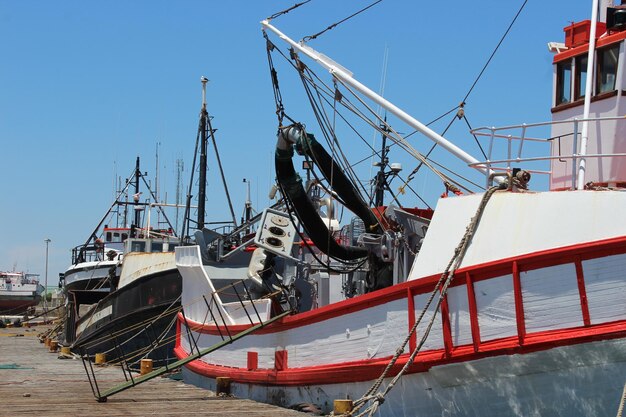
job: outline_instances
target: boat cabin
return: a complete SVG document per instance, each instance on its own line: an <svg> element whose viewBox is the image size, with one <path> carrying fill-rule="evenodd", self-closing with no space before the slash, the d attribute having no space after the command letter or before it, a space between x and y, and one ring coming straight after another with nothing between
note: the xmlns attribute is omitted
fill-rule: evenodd
<svg viewBox="0 0 626 417"><path fill-rule="evenodd" d="M592 32L592 22L588 20L571 24L564 28L565 43L548 43L550 50L555 53L553 60L553 76L551 150L551 175L550 186L551 190L582 188L574 182L580 160L575 157L581 153L581 144L586 140L584 183L598 186L623 187L626 183L626 160L622 154L626 155L625 124L622 117L626 112L626 81L623 73L626 66L624 41L626 37L626 5L602 9L595 31L595 47L590 59L589 49ZM584 104L588 94L590 101L587 127L581 120L585 119ZM592 58L592 67L587 65Z"/></svg>
<svg viewBox="0 0 626 417"><path fill-rule="evenodd" d="M105 247L109 250L111 249L122 252L124 249L124 243L128 238L130 234L130 228L110 228L106 225L105 225L103 234Z"/></svg>

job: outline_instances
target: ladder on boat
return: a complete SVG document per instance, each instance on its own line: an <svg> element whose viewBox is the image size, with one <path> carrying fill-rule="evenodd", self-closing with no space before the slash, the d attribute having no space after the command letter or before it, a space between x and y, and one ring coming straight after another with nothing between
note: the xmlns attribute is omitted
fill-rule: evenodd
<svg viewBox="0 0 626 417"><path fill-rule="evenodd" d="M143 375L134 378L130 372L130 379L123 383L101 392L100 391L93 375L93 368L90 361L88 362L91 369L92 376L87 372L88 376L94 395L98 402L106 402L108 397L148 381L164 374L172 371L238 340L254 332L275 322L292 313L290 309L263 322L258 323L209 347L191 354L185 358L159 368Z"/></svg>

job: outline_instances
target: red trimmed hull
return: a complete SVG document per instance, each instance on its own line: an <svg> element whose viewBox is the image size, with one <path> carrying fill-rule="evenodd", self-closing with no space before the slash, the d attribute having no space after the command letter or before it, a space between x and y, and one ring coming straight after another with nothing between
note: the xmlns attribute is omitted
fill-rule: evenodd
<svg viewBox="0 0 626 417"><path fill-rule="evenodd" d="M594 376L608 365L620 370L626 357L626 317L620 297L606 294L606 290L624 283L618 271L626 269L626 238L622 237L535 253L457 270L448 295L444 300L433 333L435 341L424 347L408 370L410 385L419 386L443 369L458 368L459 377L476 363L498 363L514 357L527 368L519 370L519 386L497 373L491 378L512 389L532 386L537 378L544 384L568 374L574 384L583 384L585 377L577 376L577 367L589 368ZM214 378L220 376L230 377L243 395L283 405L302 400L316 401L313 396L297 394L314 390L359 397L383 371L394 351L415 321L423 305L423 298L431 292L439 276L403 283L389 288L286 318L259 331L222 353L218 352L187 364L185 373L191 382L210 387ZM180 315L175 352L180 359L188 356L190 347L186 325L202 347L218 341L220 332L226 334L225 329L201 324ZM391 413L440 412L444 410L426 409L404 398L388 406ZM602 394L589 390L597 397L618 399L623 380L602 381ZM551 363L569 352L575 358L559 367L538 373L542 377L529 377L537 363ZM541 401L542 396L536 393L538 408L532 408L532 404L512 402L529 414L554 415ZM580 387L573 392L582 399L575 401L570 415L584 415L579 409L588 396ZM599 345L612 346L605 361L593 359ZM507 299L506 317L502 318L489 309ZM407 363L409 352L401 355L389 376L396 373ZM432 383L432 389L445 399L454 390ZM376 349L359 349L360 345L372 343L372 335L378 331L389 332L375 339ZM604 299L606 304L613 303L618 313L613 321L602 304ZM461 416L493 416L483 410L479 413L450 413ZM505 400L497 411L502 415L511 415ZM552 301L537 296L538 289L544 289L546 295L554 294ZM482 386L476 391L486 395L496 395L495 391ZM249 326L228 326L232 335ZM408 342L412 352L419 341L415 335ZM605 273L596 266L612 265L613 270ZM501 286L501 294L483 294ZM545 388L545 395L558 398L558 394ZM322 405L332 404L332 398L326 395ZM556 292L548 283L560 286ZM471 406L472 400L458 400ZM419 402L428 400L418 395ZM492 304L484 302L486 296Z"/></svg>

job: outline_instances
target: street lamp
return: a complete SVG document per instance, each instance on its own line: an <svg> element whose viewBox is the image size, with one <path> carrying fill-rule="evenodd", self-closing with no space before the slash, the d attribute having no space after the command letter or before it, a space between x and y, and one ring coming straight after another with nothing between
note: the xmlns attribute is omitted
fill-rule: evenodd
<svg viewBox="0 0 626 417"><path fill-rule="evenodd" d="M52 240L48 238L43 241L46 243L45 268L45 282L44 287L45 285L44 296L44 323L47 322L47 313L48 307L47 303L48 273L48 262L49 244Z"/></svg>

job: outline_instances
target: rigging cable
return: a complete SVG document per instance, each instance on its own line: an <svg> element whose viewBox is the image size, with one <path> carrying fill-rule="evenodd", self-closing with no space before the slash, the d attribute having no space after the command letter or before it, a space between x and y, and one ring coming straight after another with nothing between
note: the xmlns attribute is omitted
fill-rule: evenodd
<svg viewBox="0 0 626 417"><path fill-rule="evenodd" d="M460 105L449 111L435 120L438 120L455 110L462 109L465 105L467 100L488 66L491 62L500 46L504 41L509 32L526 5L528 0L524 0L524 1L520 8L509 25L507 29L501 38L496 46L485 64L466 94ZM485 154L475 135L473 135L483 155L487 159ZM418 132L417 130L406 136L408 137ZM436 143L433 147L436 147Z"/></svg>
<svg viewBox="0 0 626 417"><path fill-rule="evenodd" d="M232 219L233 224L235 229L238 226L234 212L232 201L230 195L223 168L214 133L217 130L212 128L211 121L212 117L208 115L207 120L207 125L208 129L212 142L215 153L216 159L220 173L223 185Z"/></svg>
<svg viewBox="0 0 626 417"><path fill-rule="evenodd" d="M268 21L276 18L282 15L286 14L295 9L311 1L312 0L307 0L300 3L297 3L289 8L286 9L276 13L267 18Z"/></svg>
<svg viewBox="0 0 626 417"><path fill-rule="evenodd" d="M480 79L501 45L510 31L519 16L526 5L528 0L524 0L522 5L508 27L495 48L474 82L468 91L464 98L462 102L464 104L476 85Z"/></svg>
<svg viewBox="0 0 626 417"><path fill-rule="evenodd" d="M276 73L271 55L271 51L276 49L283 58L299 72L299 68L285 56L285 54L270 41L265 31L263 31L263 35L267 42L267 52L268 60L274 92L276 106L279 124L279 130L282 126L283 117L287 117L294 124L298 124L286 114L282 102L282 96L280 90ZM340 273L345 272L331 267L329 263L323 262L315 253L313 249L299 230L297 232L304 243L304 245L309 251L315 260L328 270ZM286 209L291 221L295 223L292 215L293 205L288 195L281 184L277 183L283 197L285 203ZM356 264L333 258L340 263L351 266L355 271L365 263L366 258L361 262Z"/></svg>
<svg viewBox="0 0 626 417"><path fill-rule="evenodd" d="M321 31L316 34L309 36L305 36L301 41L306 42L309 40L313 40L324 33L334 28L348 20L363 12L377 4L383 0L378 0L373 3L360 10L345 18L329 26L325 29Z"/></svg>
<svg viewBox="0 0 626 417"><path fill-rule="evenodd" d="M487 204L494 193L499 190L500 186L494 186L485 192L477 210L466 229L465 233L454 251L454 255L441 275L424 307L403 342L387 365L384 371L365 394L359 399L354 402L354 407L350 414L351 416L368 402L373 401L365 410L355 416L358 417L366 415L373 416L384 401L387 394L407 371L414 361L427 339L435 321L439 310L457 270L461 263L479 225ZM404 351L411 338L416 334L419 325L429 309L437 293L440 295L435 303L434 311L424 330L423 335L413 352L411 352L406 362L398 372L382 391L375 393L382 386L383 382Z"/></svg>
<svg viewBox="0 0 626 417"><path fill-rule="evenodd" d="M326 114L325 109L321 102L322 98L320 93L319 86L305 77L304 70L311 71L303 64L297 66L303 70L299 72L306 92L313 111L316 116L320 128L326 139L327 143L333 150L333 155L337 149L344 162L343 173L355 185L361 185L361 191L367 195L367 191L362 186L351 168L346 156L337 140L334 127ZM335 104L339 101L340 95L335 94L333 104L335 114L337 114ZM319 101L315 101L311 86L315 90ZM380 227L380 221L377 217L376 221ZM363 196L359 196L364 202ZM306 84L308 80L311 85ZM298 59L296 55L293 59ZM354 191L358 194L358 189Z"/></svg>
<svg viewBox="0 0 626 417"><path fill-rule="evenodd" d="M381 128L381 127L370 120L354 105L344 96L342 96L341 104L348 110L360 118L381 134L386 134ZM364 138L343 115L339 114L342 119L374 154L379 155L379 152L373 148L369 142L364 139ZM307 68L310 73L307 81L313 85L319 85L313 81L313 77L319 81L328 90L327 93L330 97L330 89L314 72ZM356 163L350 164L345 157L346 163L350 170L359 163L371 158L371 155ZM409 188L426 206L430 206L425 201L415 190L410 187ZM361 186L363 192L371 198L367 190L366 190ZM391 146L398 144L397 141L390 138L394 141ZM382 121L379 116L375 115L379 121ZM358 98L353 92L348 89L354 96ZM329 101L325 99L324 101L329 104ZM373 114L372 109L367 109ZM404 150L411 154L411 151ZM396 131L396 135L400 136ZM356 184L358 182L354 180Z"/></svg>
<svg viewBox="0 0 626 417"><path fill-rule="evenodd" d="M485 160L489 159L485 153L478 139L474 133L472 133L472 135L474 138ZM462 117L468 127L470 131L471 132L473 128L471 126L464 113L462 116Z"/></svg>
<svg viewBox="0 0 626 417"><path fill-rule="evenodd" d="M341 104L349 111L358 116L381 134L386 134L378 125L374 123L367 117L353 104L346 98L342 96ZM297 69L306 68L308 72L309 77L304 77L303 80L307 80L312 86L317 87L318 97L320 91L319 84L312 80L315 79L319 81L326 90L325 92L329 97L331 89L309 68L304 65L300 60L297 65L292 65ZM457 182L446 176L442 176L442 173L426 163L433 172L441 178L444 183L453 183L457 186L468 191L466 187L464 187ZM415 156L412 151L417 152L406 142L403 144L398 143L399 141L387 135L394 143L392 145L397 144L401 146L404 150L415 157L419 160L419 157ZM374 153L378 154L378 151L373 149L371 146L341 114L340 115L345 123L359 136L365 145L371 149ZM381 118L374 113L363 101L346 86L346 87L361 103L365 107L378 118L379 122L384 122ZM410 190L423 202L428 205L413 188L409 187ZM355 164L350 165L345 157L342 153L348 167L352 168ZM310 101L312 96L309 90L307 91ZM449 172L462 178L459 174L449 171ZM361 186L364 193L367 194L369 193ZM353 178L353 182L361 184L358 181ZM396 132L393 132L400 138L402 137ZM342 93L336 92L333 96ZM323 99L329 104L329 100ZM448 114L456 108L446 113ZM369 155L366 159L370 159Z"/></svg>
<svg viewBox="0 0 626 417"><path fill-rule="evenodd" d="M430 168L435 175L439 176L442 181L447 181L454 182L453 180L446 176L440 171L436 169L425 159L423 155L410 144L387 123L375 114L371 108L344 83L339 80L339 81L366 109L378 119L378 123L384 124L390 131L391 135L387 134L387 137L395 143L397 143L404 150L415 158L424 163L429 168ZM374 124L372 125L376 128L379 128ZM367 119L368 123L369 119Z"/></svg>
<svg viewBox="0 0 626 417"><path fill-rule="evenodd" d="M408 183L409 182L413 180L414 176L418 173L419 169L424 165L421 161L416 168L411 172L407 178L407 179L403 185L399 188L400 192L403 192L404 188ZM445 135L446 133L452 125L458 116L458 112L457 115L455 115L447 126L444 130L441 135ZM425 157L427 159L437 146L437 143L434 143L426 154Z"/></svg>

